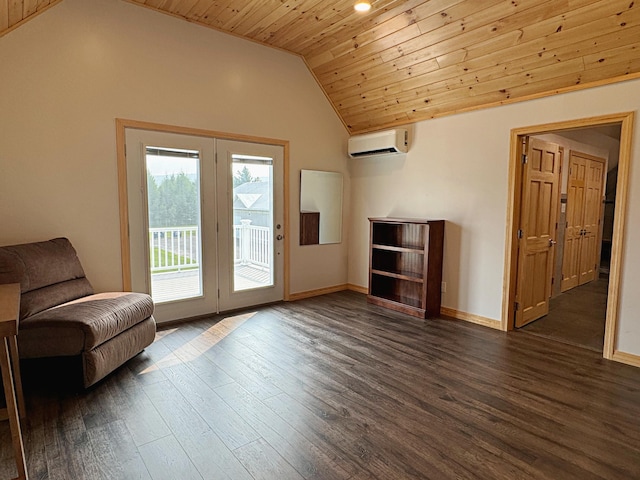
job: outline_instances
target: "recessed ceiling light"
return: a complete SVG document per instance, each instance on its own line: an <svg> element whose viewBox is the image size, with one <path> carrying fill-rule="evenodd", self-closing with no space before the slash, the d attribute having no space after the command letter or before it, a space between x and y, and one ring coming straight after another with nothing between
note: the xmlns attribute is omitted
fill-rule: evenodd
<svg viewBox="0 0 640 480"><path fill-rule="evenodd" d="M354 5L354 9L359 12L366 12L370 10L371 9L371 5L370 1L359 1Z"/></svg>

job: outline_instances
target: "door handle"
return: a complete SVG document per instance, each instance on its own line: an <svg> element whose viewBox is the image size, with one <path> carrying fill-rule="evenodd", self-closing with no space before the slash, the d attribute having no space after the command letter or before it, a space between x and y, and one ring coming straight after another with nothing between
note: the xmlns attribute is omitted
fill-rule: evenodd
<svg viewBox="0 0 640 480"><path fill-rule="evenodd" d="M549 247L553 247L557 242L555 240L551 239L549 239Z"/></svg>
<svg viewBox="0 0 640 480"><path fill-rule="evenodd" d="M278 240L282 240L284 238L283 235L280 234L276 236L277 241Z"/></svg>

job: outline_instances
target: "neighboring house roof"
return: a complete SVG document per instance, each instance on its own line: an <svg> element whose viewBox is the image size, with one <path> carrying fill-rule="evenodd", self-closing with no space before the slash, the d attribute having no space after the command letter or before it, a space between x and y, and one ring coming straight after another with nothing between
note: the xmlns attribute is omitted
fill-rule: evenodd
<svg viewBox="0 0 640 480"><path fill-rule="evenodd" d="M268 211L270 208L270 194L269 196L270 187L269 182L259 181L245 183L233 189L233 206L234 210L261 210Z"/></svg>

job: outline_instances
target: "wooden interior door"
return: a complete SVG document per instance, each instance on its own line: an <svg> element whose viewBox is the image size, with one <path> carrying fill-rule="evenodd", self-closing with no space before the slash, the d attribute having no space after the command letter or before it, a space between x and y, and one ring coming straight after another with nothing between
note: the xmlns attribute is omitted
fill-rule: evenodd
<svg viewBox="0 0 640 480"><path fill-rule="evenodd" d="M567 189L566 227L563 254L563 261L561 287L562 292L579 285L580 269L580 254L584 228L583 224L584 214L584 202L586 183L586 159L571 152L569 160L569 169Z"/></svg>
<svg viewBox="0 0 640 480"><path fill-rule="evenodd" d="M602 193L604 177L605 160L593 157L587 159L585 197L584 226L584 230L580 260L580 271L579 286L597 278L598 266L598 251L600 227L600 221L602 206Z"/></svg>
<svg viewBox="0 0 640 480"><path fill-rule="evenodd" d="M523 170L521 213L519 235L518 277L516 289L517 310L515 317L515 326L520 327L547 314L549 310L554 263L554 252L556 225L559 197L559 186L560 158L559 145L533 138L526 138L524 150L526 154Z"/></svg>
<svg viewBox="0 0 640 480"><path fill-rule="evenodd" d="M565 236L565 242L563 262L563 275L561 288L562 292L591 281L597 278L598 266L598 248L600 235L601 209L602 194L605 171L605 159L596 157L590 155L572 151L569 160L570 166L567 197L567 230Z"/></svg>

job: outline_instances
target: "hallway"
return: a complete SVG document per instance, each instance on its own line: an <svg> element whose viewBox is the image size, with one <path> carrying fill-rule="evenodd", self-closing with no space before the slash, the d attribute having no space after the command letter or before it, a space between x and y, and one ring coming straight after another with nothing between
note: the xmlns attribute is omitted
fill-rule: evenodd
<svg viewBox="0 0 640 480"><path fill-rule="evenodd" d="M556 297L551 299L549 314L521 328L520 331L574 345L585 347L599 352L603 351L607 297L608 278L600 278L582 286L570 290Z"/></svg>

